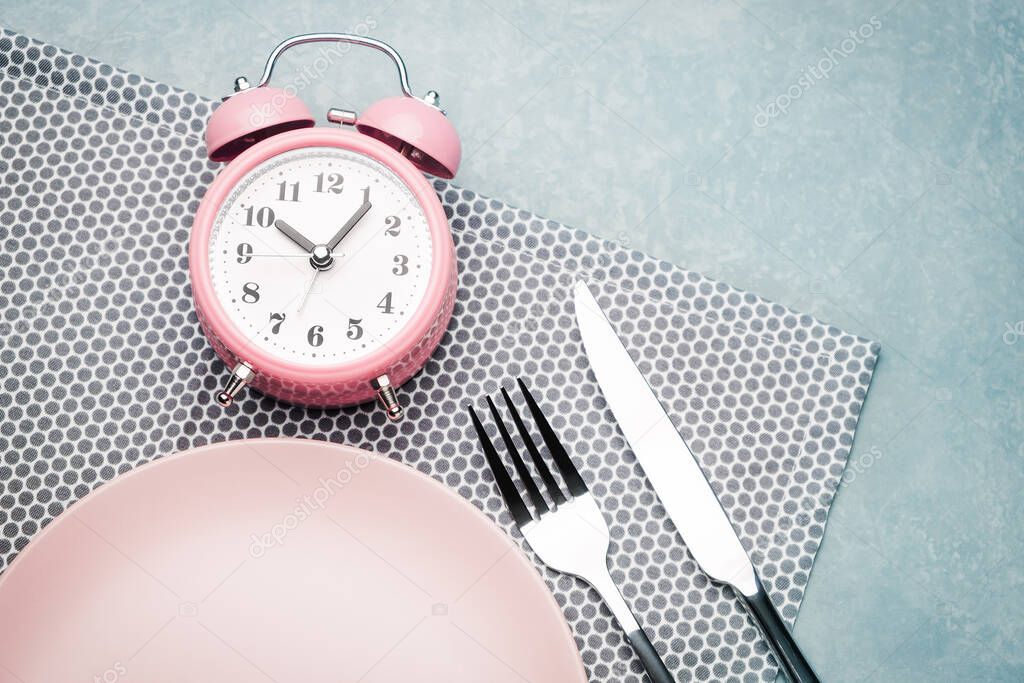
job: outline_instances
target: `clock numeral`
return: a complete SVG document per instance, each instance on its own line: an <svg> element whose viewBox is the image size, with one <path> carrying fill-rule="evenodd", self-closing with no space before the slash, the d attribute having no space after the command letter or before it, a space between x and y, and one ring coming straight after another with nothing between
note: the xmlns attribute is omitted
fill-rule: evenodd
<svg viewBox="0 0 1024 683"><path fill-rule="evenodd" d="M396 216L388 216L385 220L386 229L385 230L385 234L389 236L398 236L400 232L401 219Z"/></svg>
<svg viewBox="0 0 1024 683"><path fill-rule="evenodd" d="M266 207L262 207L257 210L254 206L250 206L246 208L246 225L249 226L257 225L266 228L271 226L276 219L273 209Z"/></svg>
<svg viewBox="0 0 1024 683"><path fill-rule="evenodd" d="M342 193L344 180L342 175L338 173L332 173L328 174L320 173L315 176L317 180L316 192L320 193L327 192L338 194Z"/></svg>
<svg viewBox="0 0 1024 683"><path fill-rule="evenodd" d="M381 300L377 305L377 308L381 310L385 314L393 314L392 296L392 292L388 292Z"/></svg>
<svg viewBox="0 0 1024 683"><path fill-rule="evenodd" d="M322 345L324 341L323 332L323 326L319 325L314 325L309 330L307 334L307 340L310 345L314 347L318 347Z"/></svg>
<svg viewBox="0 0 1024 683"><path fill-rule="evenodd" d="M277 185L279 188L278 201L284 201L299 202L299 182L289 183L287 181L283 181Z"/></svg>
<svg viewBox="0 0 1024 683"><path fill-rule="evenodd" d="M405 276L409 271L408 263L409 259L406 255L399 254L395 256L393 260L395 264L391 272L397 276Z"/></svg>
<svg viewBox="0 0 1024 683"><path fill-rule="evenodd" d="M363 189L363 199L362 203L365 204L370 203L370 187L368 186Z"/></svg>
<svg viewBox="0 0 1024 683"><path fill-rule="evenodd" d="M259 289L260 285L254 282L248 282L243 285L243 290L242 301L251 304L257 303L260 299Z"/></svg>
<svg viewBox="0 0 1024 683"><path fill-rule="evenodd" d="M271 327L271 332L274 334L279 334L282 323L286 320L286 314L282 313L270 313L270 322L273 323Z"/></svg>
<svg viewBox="0 0 1024 683"><path fill-rule="evenodd" d="M251 261L253 253L253 248L251 244L245 243L240 243L237 248L237 262L244 265Z"/></svg>
<svg viewBox="0 0 1024 683"><path fill-rule="evenodd" d="M348 323L348 327L346 335L349 340L359 340L363 335L364 330L361 326L362 319L349 319Z"/></svg>

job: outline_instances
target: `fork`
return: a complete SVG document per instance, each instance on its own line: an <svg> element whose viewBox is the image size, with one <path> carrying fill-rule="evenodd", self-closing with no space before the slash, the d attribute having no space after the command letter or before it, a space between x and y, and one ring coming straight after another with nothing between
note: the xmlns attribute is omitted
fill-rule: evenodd
<svg viewBox="0 0 1024 683"><path fill-rule="evenodd" d="M552 501L549 505L513 442L512 436L489 395L486 401L519 478L522 482L536 515L528 508L473 407L468 406L471 419L501 495L521 533L540 559L552 569L578 577L596 589L623 630L653 683L672 683L674 679L612 580L607 565L610 535L606 521L578 471L522 379L516 380L546 447L568 491L563 492L533 440L506 390L501 388L502 397L534 466Z"/></svg>

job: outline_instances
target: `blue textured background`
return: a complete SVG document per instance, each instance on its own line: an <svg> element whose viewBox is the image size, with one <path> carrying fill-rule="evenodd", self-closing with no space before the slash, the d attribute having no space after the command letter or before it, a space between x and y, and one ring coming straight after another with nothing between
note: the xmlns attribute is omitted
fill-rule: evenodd
<svg viewBox="0 0 1024 683"><path fill-rule="evenodd" d="M0 23L29 35L210 97L225 95L237 74L257 78L269 48L288 34L328 30L370 33L402 51L417 93L434 87L463 137L465 156L458 183L761 294L882 342L883 350L842 492L838 496L797 625L797 636L825 680L1021 680L1024 676L1024 573L1020 568L1024 530L1024 295L1024 21L1020 2L889 1L593 2L284 2L215 0L157 3L97 1L5 2L0 5ZM398 89L391 68L380 55L356 50L334 58L321 76L312 50L287 59L274 83L312 81L301 95L318 114L330 106L361 107Z"/></svg>

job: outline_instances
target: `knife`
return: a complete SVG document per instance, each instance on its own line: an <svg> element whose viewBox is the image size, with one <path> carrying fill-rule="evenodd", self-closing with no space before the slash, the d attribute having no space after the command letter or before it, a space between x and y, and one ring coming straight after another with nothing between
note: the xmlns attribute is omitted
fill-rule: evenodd
<svg viewBox="0 0 1024 683"><path fill-rule="evenodd" d="M819 682L767 594L729 519L695 458L667 415L662 405L633 361L585 282L577 281L575 288L575 306L578 323L585 350L604 396L629 444L667 512L699 566L711 579L730 585L755 622L789 680L794 683Z"/></svg>

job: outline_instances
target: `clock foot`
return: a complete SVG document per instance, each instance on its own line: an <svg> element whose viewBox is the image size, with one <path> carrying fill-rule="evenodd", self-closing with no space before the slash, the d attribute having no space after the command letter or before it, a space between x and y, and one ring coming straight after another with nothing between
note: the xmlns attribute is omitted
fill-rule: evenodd
<svg viewBox="0 0 1024 683"><path fill-rule="evenodd" d="M254 374L253 368L244 362L241 362L233 368L232 372L225 385L224 389L217 394L216 399L217 403L226 409L233 404L234 399L246 384L250 381Z"/></svg>
<svg viewBox="0 0 1024 683"><path fill-rule="evenodd" d="M390 380L387 375L382 375L373 380L373 385L377 392L378 402L385 411L389 420L393 421L397 421L401 419L404 412L394 387L391 385Z"/></svg>

